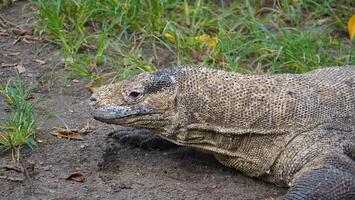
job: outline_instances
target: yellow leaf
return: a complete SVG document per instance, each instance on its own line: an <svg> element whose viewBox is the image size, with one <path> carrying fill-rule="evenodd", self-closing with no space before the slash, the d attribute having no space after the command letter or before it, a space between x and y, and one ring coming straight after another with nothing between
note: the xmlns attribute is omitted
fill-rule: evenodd
<svg viewBox="0 0 355 200"><path fill-rule="evenodd" d="M215 47L217 44L217 40L216 38L212 38L209 36L205 34L202 35L194 37L195 40L206 45L207 46L211 47Z"/></svg>
<svg viewBox="0 0 355 200"><path fill-rule="evenodd" d="M169 33L164 33L163 35L165 39L171 42L175 42L175 36Z"/></svg>
<svg viewBox="0 0 355 200"><path fill-rule="evenodd" d="M215 47L217 44L217 39L216 38L212 38L206 41L206 45L210 47Z"/></svg>
<svg viewBox="0 0 355 200"><path fill-rule="evenodd" d="M97 87L93 86L92 86L88 88L91 93L96 93L98 89Z"/></svg>
<svg viewBox="0 0 355 200"><path fill-rule="evenodd" d="M351 15L353 16L349 19L348 24L348 31L350 39L352 39L355 35L355 15Z"/></svg>
<svg viewBox="0 0 355 200"><path fill-rule="evenodd" d="M204 34L199 36L194 37L194 39L200 42L204 42L210 38L208 35Z"/></svg>

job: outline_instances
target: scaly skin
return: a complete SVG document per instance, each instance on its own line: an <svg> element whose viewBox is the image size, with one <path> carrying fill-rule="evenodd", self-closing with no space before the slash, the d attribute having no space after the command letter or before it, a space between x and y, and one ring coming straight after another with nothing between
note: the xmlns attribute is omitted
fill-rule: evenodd
<svg viewBox="0 0 355 200"><path fill-rule="evenodd" d="M293 187L284 199L315 199L335 195L342 199L355 197L355 165L354 161L355 139L355 66L322 69L301 75L245 75L201 68L176 68L164 70L149 74L143 74L119 83L102 87L92 97L92 114L95 119L108 123L134 127L151 129L161 137L178 145L194 147L212 153L223 164L237 169L248 175L279 185ZM326 173L332 174L333 180ZM336 192L329 189L335 188Z"/></svg>

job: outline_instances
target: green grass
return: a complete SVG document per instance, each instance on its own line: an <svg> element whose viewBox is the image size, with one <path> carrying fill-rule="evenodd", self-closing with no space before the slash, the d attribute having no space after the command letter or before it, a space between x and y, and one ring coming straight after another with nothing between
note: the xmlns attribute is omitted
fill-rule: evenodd
<svg viewBox="0 0 355 200"><path fill-rule="evenodd" d="M349 40L346 33L346 24L351 15L355 13L355 3L351 0L328 0L324 1L304 0L267 1L264 5L257 1L225 1L199 0L195 1L167 0L105 0L101 1L91 0L33 0L39 21L36 27L37 31L44 30L52 41L62 47L67 66L78 76L95 81L106 75L100 70L100 66L111 66L116 72L116 78L120 79L144 71L152 71L163 67L180 64L189 65L200 65L232 71L251 73L302 73L322 66L355 65L355 58L354 43ZM200 35L204 35L211 40L217 41L216 45L208 45L208 42L197 39Z"/></svg>
<svg viewBox="0 0 355 200"><path fill-rule="evenodd" d="M36 122L37 122L33 116L33 109L36 103L35 101L31 99L31 95L32 87L24 88L24 85L18 74L15 80L10 79L5 86L0 85L0 94L3 98L8 106L9 111L10 115L6 117L4 121L0 123L0 151L4 151L11 150L13 159L19 161L20 151L23 145L26 145L31 148L37 145L34 138Z"/></svg>

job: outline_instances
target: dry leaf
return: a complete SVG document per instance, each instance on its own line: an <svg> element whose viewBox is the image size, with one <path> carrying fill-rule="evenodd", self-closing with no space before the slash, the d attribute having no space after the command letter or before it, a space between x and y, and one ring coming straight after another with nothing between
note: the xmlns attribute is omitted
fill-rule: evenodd
<svg viewBox="0 0 355 200"><path fill-rule="evenodd" d="M20 178L7 176L0 176L0 179L8 180L9 181L20 182L24 181L24 178Z"/></svg>
<svg viewBox="0 0 355 200"><path fill-rule="evenodd" d="M169 33L164 33L163 35L165 39L171 42L175 42L175 36Z"/></svg>
<svg viewBox="0 0 355 200"><path fill-rule="evenodd" d="M93 93L97 92L98 88L94 86L92 86L88 88L91 93Z"/></svg>
<svg viewBox="0 0 355 200"><path fill-rule="evenodd" d="M23 29L20 31L20 35L23 36L28 35L32 35L32 32L33 30L29 28L30 29Z"/></svg>
<svg viewBox="0 0 355 200"><path fill-rule="evenodd" d="M97 50L97 46L89 44L84 44L86 43L82 44L82 47L92 50Z"/></svg>
<svg viewBox="0 0 355 200"><path fill-rule="evenodd" d="M0 36L9 36L9 34L8 33L4 31L0 31Z"/></svg>
<svg viewBox="0 0 355 200"><path fill-rule="evenodd" d="M1 67L5 68L6 67L12 67L17 65L17 63L3 63L2 62Z"/></svg>
<svg viewBox="0 0 355 200"><path fill-rule="evenodd" d="M27 35L31 35L33 30L29 28L26 29L26 28L23 29L15 28L11 31L17 35L23 36Z"/></svg>
<svg viewBox="0 0 355 200"><path fill-rule="evenodd" d="M212 38L209 36L205 34L202 35L194 37L195 40L199 42L204 44L209 47L215 47L217 44L217 40L216 38Z"/></svg>
<svg viewBox="0 0 355 200"><path fill-rule="evenodd" d="M17 165L3 165L2 168L8 171L11 171L9 170L14 171L20 173L24 172L23 171L22 167L21 167Z"/></svg>
<svg viewBox="0 0 355 200"><path fill-rule="evenodd" d="M51 134L59 138L62 138L72 140L81 140L83 139L81 135L77 129L63 129L55 127L54 130L51 131Z"/></svg>
<svg viewBox="0 0 355 200"><path fill-rule="evenodd" d="M195 51L192 51L191 55L194 60L203 61L205 56L203 53Z"/></svg>
<svg viewBox="0 0 355 200"><path fill-rule="evenodd" d="M323 18L316 20L315 19L315 24L318 25L322 25L330 22L331 20L331 18L329 17L323 17Z"/></svg>
<svg viewBox="0 0 355 200"><path fill-rule="evenodd" d="M73 180L77 182L84 182L85 180L85 179L84 175L79 172L73 172L75 173L71 173L70 175L62 177L60 177L60 179L69 180Z"/></svg>
<svg viewBox="0 0 355 200"><path fill-rule="evenodd" d="M16 67L16 68L20 74L24 73L26 70L22 62L20 62Z"/></svg>
<svg viewBox="0 0 355 200"><path fill-rule="evenodd" d="M81 140L83 139L82 135L85 135L94 131L94 128L89 125L91 124L87 123L85 127L79 130L77 129L65 129L57 127L54 127L52 131L51 130L51 134L57 137L72 140Z"/></svg>
<svg viewBox="0 0 355 200"><path fill-rule="evenodd" d="M45 141L37 136L36 135L35 140L36 142L40 144L45 142Z"/></svg>
<svg viewBox="0 0 355 200"><path fill-rule="evenodd" d="M42 65L44 65L46 62L44 60L36 59L34 61Z"/></svg>
<svg viewBox="0 0 355 200"><path fill-rule="evenodd" d="M21 54L21 52L11 52L7 54L10 56L17 56Z"/></svg>
<svg viewBox="0 0 355 200"><path fill-rule="evenodd" d="M348 31L350 39L352 39L355 35L355 15L351 15L353 16L349 19L348 24Z"/></svg>
<svg viewBox="0 0 355 200"><path fill-rule="evenodd" d="M31 160L27 160L27 162L22 165L17 165L19 164L13 165L4 165L0 167L8 171L14 171L19 173L23 173L27 172L30 173L34 171L34 169L35 163Z"/></svg>

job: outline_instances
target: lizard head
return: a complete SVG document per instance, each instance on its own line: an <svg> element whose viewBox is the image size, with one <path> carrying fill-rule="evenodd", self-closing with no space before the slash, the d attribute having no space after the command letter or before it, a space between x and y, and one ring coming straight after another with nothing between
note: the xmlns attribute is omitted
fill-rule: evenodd
<svg viewBox="0 0 355 200"><path fill-rule="evenodd" d="M100 87L95 94L94 93L90 99L91 103L91 114L95 119L106 123L143 128L159 129L164 128L167 122L167 118L174 105L175 82L176 70L172 69L168 69L146 74L142 74L115 84L112 84Z"/></svg>

